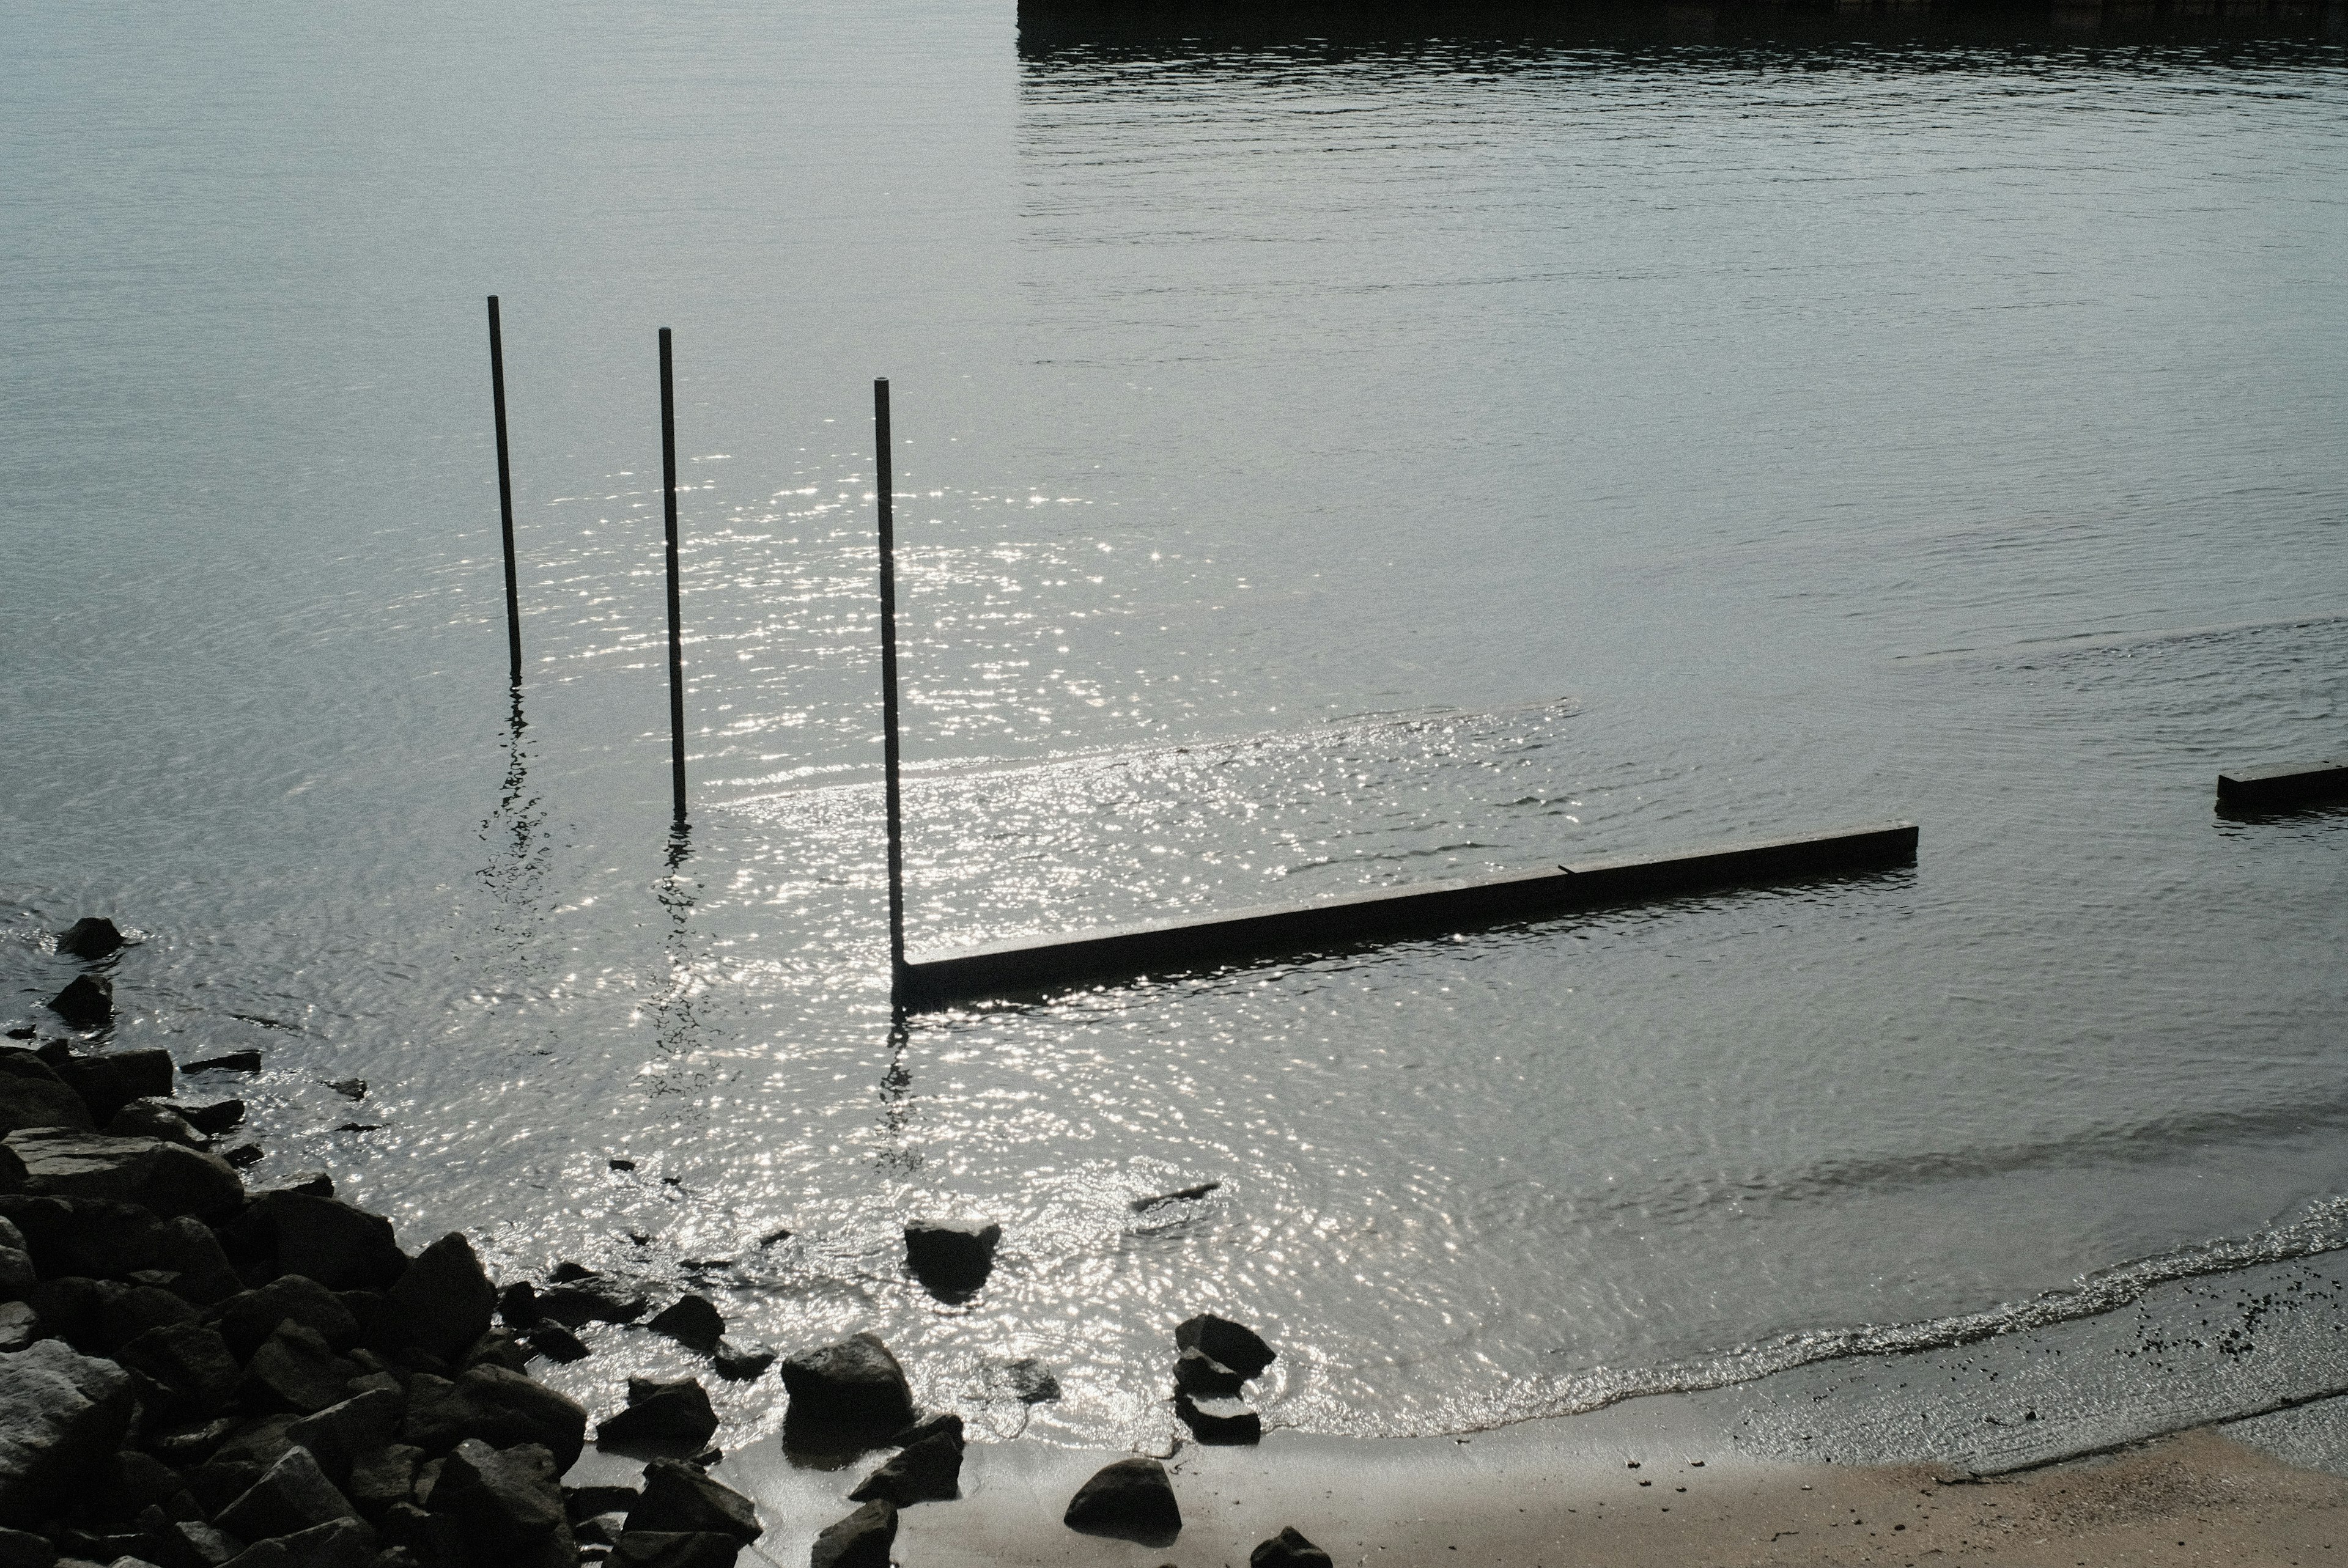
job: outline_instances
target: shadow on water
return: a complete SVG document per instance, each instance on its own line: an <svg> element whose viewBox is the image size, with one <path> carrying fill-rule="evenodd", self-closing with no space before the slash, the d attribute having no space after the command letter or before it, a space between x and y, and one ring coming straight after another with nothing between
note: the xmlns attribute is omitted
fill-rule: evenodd
<svg viewBox="0 0 2348 1568"><path fill-rule="evenodd" d="M2208 46L2262 39L2321 45L2317 58L2337 59L2336 46L2348 42L2348 0L1019 0L1019 50L1022 60L1041 67L1121 62L1244 64L1248 56L1303 49L1321 59L1386 60L1405 68L1500 70L1548 63L1560 50L1704 45L1829 49L1843 45L2011 46L2164 43Z"/></svg>
<svg viewBox="0 0 2348 1568"><path fill-rule="evenodd" d="M531 790L530 776L531 760L521 687L513 686L505 735L507 764L497 805L479 828L489 855L477 876L496 899L498 933L517 954L526 948L548 915L545 886L551 865L551 844L545 829L545 812L541 798Z"/></svg>

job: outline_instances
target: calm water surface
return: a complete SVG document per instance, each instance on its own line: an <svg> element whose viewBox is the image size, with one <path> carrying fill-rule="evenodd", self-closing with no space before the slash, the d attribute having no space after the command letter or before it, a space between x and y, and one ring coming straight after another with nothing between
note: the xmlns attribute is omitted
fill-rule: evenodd
<svg viewBox="0 0 2348 1568"><path fill-rule="evenodd" d="M7 5L0 117L0 498L8 680L0 683L0 977L22 1021L71 973L44 934L101 909L144 938L114 963L124 1044L266 1050L252 1117L273 1174L322 1166L417 1243L463 1225L510 1272L572 1257L714 1294L745 1337L791 1346L870 1326L987 1432L1154 1440L1171 1321L1212 1307L1275 1340L1269 1417L1322 1431L1445 1430L2124 1300L2154 1278L2348 1243L2348 815L2213 816L2219 766L2341 754L2348 705L2348 49L2322 43L1871 42L1028 49L1006 5L829 7L150 10ZM916 945L931 946L1893 816L1923 825L1912 872L1605 913L1529 928L922 1020L892 1035L883 987L869 379L896 385ZM695 810L684 854L668 839L654 328L676 329ZM505 300L529 679L509 705L481 315ZM904 1280L898 1225L941 1209L1001 1220L1003 1260L975 1303L945 1307ZM1027 1413L987 1368L1031 1354L1056 1368L1066 1398ZM731 1441L775 1424L777 1389L728 1391ZM598 1402L648 1347L564 1373ZM1208 1201L1135 1213L1134 1198L1210 1180Z"/></svg>

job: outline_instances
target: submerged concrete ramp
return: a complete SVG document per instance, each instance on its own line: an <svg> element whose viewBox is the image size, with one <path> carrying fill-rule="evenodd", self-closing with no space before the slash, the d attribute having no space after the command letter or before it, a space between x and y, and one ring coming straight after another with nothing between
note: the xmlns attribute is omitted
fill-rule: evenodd
<svg viewBox="0 0 2348 1568"><path fill-rule="evenodd" d="M1272 955L1466 930L1585 907L1669 897L1711 888L1879 868L1914 861L1920 831L1914 824L1890 823L1671 854L1621 856L1545 868L1361 893L1318 902L1097 929L908 958L902 993L906 1006L921 1009L981 997L1035 993L1081 982L1179 973L1259 961Z"/></svg>

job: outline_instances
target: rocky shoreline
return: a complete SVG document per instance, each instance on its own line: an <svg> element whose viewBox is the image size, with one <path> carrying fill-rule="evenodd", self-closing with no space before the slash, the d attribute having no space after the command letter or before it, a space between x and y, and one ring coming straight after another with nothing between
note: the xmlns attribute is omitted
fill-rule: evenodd
<svg viewBox="0 0 2348 1568"><path fill-rule="evenodd" d="M809 1568L887 1568L901 1509L957 1500L965 1443L960 1416L918 1411L896 1357L871 1333L788 1354L730 1341L716 1305L689 1292L660 1307L623 1282L571 1262L538 1280L494 1281L461 1232L407 1253L387 1219L339 1198L324 1172L249 1191L240 1173L263 1158L258 1144L236 1140L243 1102L179 1098L180 1073L257 1071L252 1050L179 1067L163 1050L103 1050L113 1010L110 981L88 968L46 1004L75 1037L12 1030L0 1062L0 1568L726 1568L767 1532L753 1501L711 1477L718 1422L701 1378L629 1378L625 1406L592 1420L588 1408L532 1377L532 1364L590 1355L576 1329L590 1322L640 1325L707 1358L715 1376L741 1381L778 1370L788 1442L835 1465L881 1456L848 1496L860 1506L815 1536ZM1174 1409L1201 1444L1254 1443L1262 1424L1238 1397L1277 1353L1244 1326L1201 1314L1175 1331ZM1163 1463L1137 1457L1108 1463L1075 1491L1062 1517L1067 1530L1163 1545L1181 1531L1180 1507ZM985 1283L1001 1230L986 1221L938 1219L906 1226L908 1271L943 1299L964 1299ZM59 955L96 966L125 945L113 923L93 917L57 935ZM1328 1554L1289 1527L1255 1548L1252 1568L1328 1568ZM565 1484L588 1445L642 1466L633 1484ZM1047 1369L1033 1369L1037 1398L1057 1393ZM366 1084L333 1086L357 1101Z"/></svg>

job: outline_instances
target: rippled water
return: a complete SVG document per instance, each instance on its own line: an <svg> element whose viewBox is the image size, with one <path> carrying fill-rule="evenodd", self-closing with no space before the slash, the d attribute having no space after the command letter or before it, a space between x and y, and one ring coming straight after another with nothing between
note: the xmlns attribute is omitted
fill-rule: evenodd
<svg viewBox="0 0 2348 1568"><path fill-rule="evenodd" d="M2348 815L2214 816L2219 766L2339 754L2348 683L2341 255L2348 252L2348 50L2294 25L2219 42L1912 36L1325 45L1021 41L1006 6L323 15L252 5L180 16L68 5L10 10L0 374L5 980L23 1018L69 973L42 934L101 908L144 936L115 963L125 1043L266 1050L254 1118L273 1173L320 1165L417 1239L468 1225L513 1270L570 1256L713 1291L749 1338L875 1327L987 1430L1092 1439L1156 1435L1169 1323L1212 1306L1274 1339L1270 1418L1323 1430L1447 1430L1866 1347L1929 1345L2124 1299L2164 1278L2338 1245L2348 1184ZM917 947L1893 816L1923 825L1916 868L932 1017L892 1032L883 983L868 381L895 382ZM654 327L678 335L695 825L668 837ZM530 676L508 702L480 308L504 296ZM1003 1261L974 1304L945 1307L904 1281L897 1225L941 1208L1002 1221ZM1027 1412L986 1371L1023 1354L1051 1363L1067 1397ZM775 1416L765 1384L727 1395L737 1437ZM1210 1180L1206 1201L1134 1210L1135 1199Z"/></svg>

